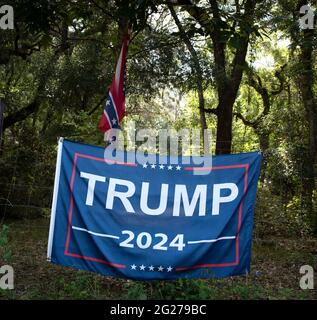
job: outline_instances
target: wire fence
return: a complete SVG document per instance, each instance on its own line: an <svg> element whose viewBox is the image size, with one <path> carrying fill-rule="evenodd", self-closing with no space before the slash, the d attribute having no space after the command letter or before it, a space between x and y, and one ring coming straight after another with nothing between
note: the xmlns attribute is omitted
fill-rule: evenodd
<svg viewBox="0 0 317 320"><path fill-rule="evenodd" d="M44 161L40 158L40 154L35 151L30 158L26 151L21 151L23 148L12 146L14 147L0 149L0 211L1 223L7 218L15 217L24 218L31 216L41 216L47 214L51 205L53 190L53 186L55 165L54 161Z"/></svg>
<svg viewBox="0 0 317 320"><path fill-rule="evenodd" d="M32 156L17 146L14 146L0 150L0 225L12 218L20 218L25 219L41 217L49 217L53 193L56 153L56 149L52 149L48 157L36 151ZM307 214L302 206L303 200L303 187L309 178L305 177L303 170L299 165L295 169L279 154L279 150L270 150L264 154L264 163L258 188L258 195L255 219L256 223L255 238L262 238L268 235L278 235L283 233L283 227L292 228L292 233L301 235L308 232L309 226Z"/></svg>

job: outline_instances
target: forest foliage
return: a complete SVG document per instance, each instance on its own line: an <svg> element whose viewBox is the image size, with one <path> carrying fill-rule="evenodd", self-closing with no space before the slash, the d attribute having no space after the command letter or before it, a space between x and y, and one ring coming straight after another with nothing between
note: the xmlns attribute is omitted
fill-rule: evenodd
<svg viewBox="0 0 317 320"><path fill-rule="evenodd" d="M301 236L317 232L317 197L316 186L317 134L316 29L304 29L300 27L300 8L312 2L299 0L218 0L175 1L141 0L9 0L0 2L14 7L14 30L0 30L0 101L5 106L0 153L0 216L15 217L36 217L49 215L55 167L57 138L61 137L96 145L103 145L103 135L97 128L120 48L121 38L128 27L132 29L127 68L127 108L125 121L134 120L138 128L208 128L214 131L214 152L218 154L261 150L264 155L256 212L256 237L277 236Z"/></svg>

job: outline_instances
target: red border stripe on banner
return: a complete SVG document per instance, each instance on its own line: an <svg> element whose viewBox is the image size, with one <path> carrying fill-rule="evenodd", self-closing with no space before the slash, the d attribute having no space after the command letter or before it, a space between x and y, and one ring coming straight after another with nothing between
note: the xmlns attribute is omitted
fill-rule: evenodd
<svg viewBox="0 0 317 320"><path fill-rule="evenodd" d="M69 247L71 232L71 226L73 211L73 188L75 179L77 159L80 157L101 162L134 167L137 167L137 164L134 164L110 160L105 159L91 156L85 154L75 153L74 156L72 173L70 185L70 207L68 217L68 226L67 237L65 247L64 255L85 260L94 261L100 263L106 264L118 268L126 268L127 266L122 264L114 263L93 257L84 256L77 254L69 252ZM234 262L223 263L213 264L205 264L188 267L182 267L176 268L176 271L183 271L200 268L213 267L224 267L235 266L239 264L239 237L241 225L243 206L244 199L246 194L248 182L248 174L249 164L237 164L239 165L234 165L211 167L184 167L184 170L190 171L197 170L217 170L228 169L243 168L245 169L244 178L244 193L239 207L238 222L237 232L236 239L236 258Z"/></svg>
<svg viewBox="0 0 317 320"><path fill-rule="evenodd" d="M239 265L239 237L241 225L243 206L244 199L246 194L248 181L248 174L249 164L239 164L237 165L220 166L214 167L187 167L183 169L186 170L190 171L197 170L217 170L228 169L243 168L245 169L244 178L244 193L239 208L238 221L238 225L236 239L236 258L234 262L225 263L211 264L207 264L199 265L188 267L182 267L176 268L176 271L185 271L193 269L201 268L214 267L224 267L235 266Z"/></svg>
<svg viewBox="0 0 317 320"><path fill-rule="evenodd" d="M69 246L71 231L71 226L73 211L73 188L75 179L76 167L77 161L79 157L102 162L114 164L128 166L138 166L135 164L127 163L99 158L84 154L76 153L75 152L74 156L72 173L70 187L70 206L68 218L68 227L66 243L65 248L64 255L85 260L93 261L105 264L119 268L126 268L127 266L122 264L114 263L104 260L93 257L84 256L77 254L69 252Z"/></svg>

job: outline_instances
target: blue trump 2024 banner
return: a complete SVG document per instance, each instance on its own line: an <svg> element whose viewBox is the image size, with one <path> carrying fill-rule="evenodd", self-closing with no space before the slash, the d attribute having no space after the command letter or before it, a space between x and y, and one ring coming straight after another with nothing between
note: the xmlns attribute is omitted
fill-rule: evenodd
<svg viewBox="0 0 317 320"><path fill-rule="evenodd" d="M256 152L212 157L212 166L208 167L196 166L192 157L176 164L178 158L167 157L168 163L162 164L158 155L151 156L149 161L139 163L126 161L132 154L121 152L123 161L105 161L105 149L60 139L57 161L48 250L48 260L57 264L95 272L109 276L143 280L164 279L221 277L246 274L250 268L253 219L257 185L261 163L261 154ZM205 174L193 174L200 170L206 170Z"/></svg>

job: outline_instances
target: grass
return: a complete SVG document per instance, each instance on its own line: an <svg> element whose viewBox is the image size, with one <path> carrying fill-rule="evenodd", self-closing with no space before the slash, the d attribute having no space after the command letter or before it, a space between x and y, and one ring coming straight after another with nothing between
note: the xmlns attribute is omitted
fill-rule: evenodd
<svg viewBox="0 0 317 320"><path fill-rule="evenodd" d="M5 254L0 252L0 265L6 263L12 265L15 271L15 290L0 290L0 299L138 299L290 299L317 299L317 290L300 290L299 285L300 276L299 267L306 264L313 266L317 266L317 241L306 239L265 241L267 242L254 241L251 273L247 276L222 279L165 281L145 282L117 279L106 277L91 273L51 264L46 261L46 250L49 221L45 219L31 220L7 222L10 228L6 231L7 235L3 241L2 246L6 246Z"/></svg>

